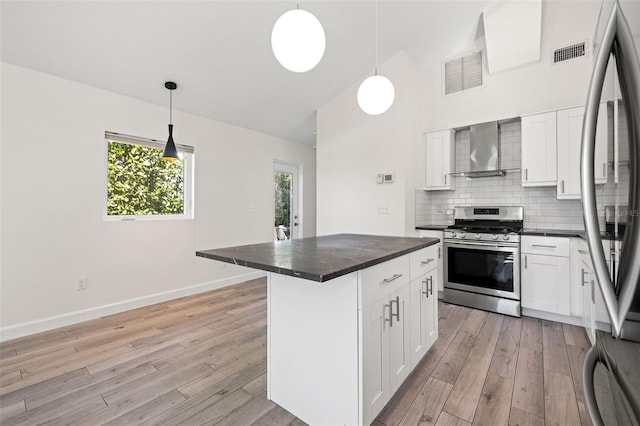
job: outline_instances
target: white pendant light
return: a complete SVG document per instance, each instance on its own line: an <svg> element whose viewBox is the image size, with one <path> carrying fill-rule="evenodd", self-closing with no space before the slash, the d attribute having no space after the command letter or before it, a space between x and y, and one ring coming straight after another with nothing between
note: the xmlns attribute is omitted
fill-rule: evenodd
<svg viewBox="0 0 640 426"><path fill-rule="evenodd" d="M389 79L378 74L377 70L378 54L378 5L376 0L375 23L375 51L375 72L373 76L369 77L361 83L357 93L357 100L360 107L365 113L372 115L378 115L383 113L389 109L394 102L395 94L394 86Z"/></svg>
<svg viewBox="0 0 640 426"><path fill-rule="evenodd" d="M326 43L324 30L319 20L308 11L301 10L298 8L287 12L280 16L273 27L271 41L273 53L280 64L288 70L299 73L308 71L315 67L323 57Z"/></svg>

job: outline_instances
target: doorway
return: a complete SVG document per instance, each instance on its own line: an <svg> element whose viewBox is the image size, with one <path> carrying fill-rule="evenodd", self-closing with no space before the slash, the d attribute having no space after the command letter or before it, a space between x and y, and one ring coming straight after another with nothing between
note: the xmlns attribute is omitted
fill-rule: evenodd
<svg viewBox="0 0 640 426"><path fill-rule="evenodd" d="M300 183L300 166L277 161L274 161L274 240L284 240L300 238L302 226L300 211L300 202L301 198Z"/></svg>

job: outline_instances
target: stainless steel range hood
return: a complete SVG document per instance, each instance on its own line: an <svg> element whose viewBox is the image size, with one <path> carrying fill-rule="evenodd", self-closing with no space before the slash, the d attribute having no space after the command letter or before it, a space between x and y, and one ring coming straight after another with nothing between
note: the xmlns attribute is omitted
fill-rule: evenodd
<svg viewBox="0 0 640 426"><path fill-rule="evenodd" d="M474 178L483 177L504 176L506 171L499 169L500 161L499 139L498 132L498 121L491 122L476 124L470 126L470 167L468 172L461 173L462 176Z"/></svg>

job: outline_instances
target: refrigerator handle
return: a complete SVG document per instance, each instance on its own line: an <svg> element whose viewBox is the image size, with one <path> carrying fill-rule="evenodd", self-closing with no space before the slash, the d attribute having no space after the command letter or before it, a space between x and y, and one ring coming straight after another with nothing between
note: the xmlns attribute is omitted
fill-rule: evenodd
<svg viewBox="0 0 640 426"><path fill-rule="evenodd" d="M584 359L582 374L584 397L587 408L594 426L603 426L604 424L601 414L598 407L595 394L594 379L595 368L596 368L598 361L598 354L596 346L592 346L587 352Z"/></svg>
<svg viewBox="0 0 640 426"><path fill-rule="evenodd" d="M598 220L595 189L594 164L596 131L599 105L609 59L615 38L617 8L615 5L607 21L600 50L596 58L585 109L582 132L581 151L581 184L583 215L587 240L596 277L601 290L607 311L611 320L612 332L616 338L620 335L620 329L618 303L608 272L602 245Z"/></svg>
<svg viewBox="0 0 640 426"><path fill-rule="evenodd" d="M640 230L635 223L635 218L630 216L625 235L625 250L619 265L619 283L620 293L618 298L606 265L598 221L595 190L594 163L596 129L599 105L607 67L610 55L614 54L619 72L620 85L627 113L630 151L630 190L629 205L630 211L637 211L640 200L640 176L637 169L640 164L640 130L638 117L640 113L640 83L638 79L640 68L631 32L617 0L607 21L600 50L597 55L588 94L583 123L581 155L581 179L582 201L586 235L596 276L611 323L612 335L616 338L620 337L622 324L630 308L640 277L640 263L635 262L640 255Z"/></svg>
<svg viewBox="0 0 640 426"><path fill-rule="evenodd" d="M640 62L634 42L634 37L617 1L616 3L617 15L616 44L613 49L619 74L620 88L624 103L627 122L629 142L629 167L630 171L629 194L629 215L623 244L624 250L621 254L618 266L618 299L620 314L619 320L621 324L627 316L639 287L640 277L640 227L638 221L638 213L640 205Z"/></svg>

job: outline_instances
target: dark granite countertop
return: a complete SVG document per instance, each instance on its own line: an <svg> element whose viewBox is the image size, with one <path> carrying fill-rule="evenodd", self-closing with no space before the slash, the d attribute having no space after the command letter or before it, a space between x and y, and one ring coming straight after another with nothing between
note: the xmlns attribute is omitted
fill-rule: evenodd
<svg viewBox="0 0 640 426"><path fill-rule="evenodd" d="M575 237L584 238L585 234L584 230L574 230L552 229L524 228L520 235L542 236L563 237Z"/></svg>
<svg viewBox="0 0 640 426"><path fill-rule="evenodd" d="M575 237L579 238L586 239L586 234L584 230L574 230L552 229L546 229L524 228L520 235L542 236L559 237ZM613 236L608 233L604 232L601 234L601 238L605 240L622 240L624 236Z"/></svg>
<svg viewBox="0 0 640 426"><path fill-rule="evenodd" d="M420 230L439 230L437 231L443 230L449 227L451 225L435 225L431 224L433 225L416 225L415 229Z"/></svg>
<svg viewBox="0 0 640 426"><path fill-rule="evenodd" d="M195 255L202 257L319 282L324 282L355 271L360 270L432 245L441 241L436 238L397 237L350 234L338 234L325 236L216 249L197 251Z"/></svg>

